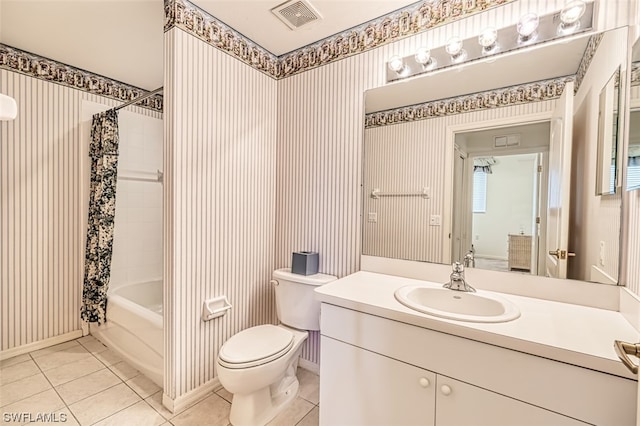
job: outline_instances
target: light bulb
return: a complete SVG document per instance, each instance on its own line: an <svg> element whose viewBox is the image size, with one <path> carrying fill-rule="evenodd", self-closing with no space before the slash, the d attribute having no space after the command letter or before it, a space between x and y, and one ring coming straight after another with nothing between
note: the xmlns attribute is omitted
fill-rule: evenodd
<svg viewBox="0 0 640 426"><path fill-rule="evenodd" d="M401 73L404 69L405 68L403 59L396 55L391 57L388 63L388 68L397 73Z"/></svg>
<svg viewBox="0 0 640 426"><path fill-rule="evenodd" d="M522 42L531 41L535 39L537 34L536 32L539 25L539 16L535 13L527 13L521 17L517 25L517 31L520 35L519 40Z"/></svg>
<svg viewBox="0 0 640 426"><path fill-rule="evenodd" d="M426 64L431 60L431 56L430 51L429 49L422 47L424 48L419 48L416 52L414 57L416 62L422 65Z"/></svg>
<svg viewBox="0 0 640 426"><path fill-rule="evenodd" d="M446 52L451 55L451 62L456 64L462 62L466 59L466 52L463 48L463 40L458 37L453 37L449 39L445 47Z"/></svg>
<svg viewBox="0 0 640 426"><path fill-rule="evenodd" d="M572 0L560 11L560 18L561 22L557 29L558 35L566 35L575 32L580 26L580 18L584 15L586 8L584 1L580 0Z"/></svg>
<svg viewBox="0 0 640 426"><path fill-rule="evenodd" d="M453 37L448 40L448 41L445 48L446 52L450 54L453 58L454 57L458 55L462 52L463 44L463 40L458 37Z"/></svg>
<svg viewBox="0 0 640 426"><path fill-rule="evenodd" d="M496 42L497 40L498 33L496 29L492 27L488 27L482 31L478 38L478 42L483 48L483 53L490 53L494 51L497 46Z"/></svg>
<svg viewBox="0 0 640 426"><path fill-rule="evenodd" d="M432 57L429 49L422 47L417 50L414 57L416 63L422 65L423 69L429 71L434 69L437 65L436 59Z"/></svg>
<svg viewBox="0 0 640 426"><path fill-rule="evenodd" d="M565 25L573 25L577 23L584 14L586 9L586 3L582 0L572 0L561 10L560 15L561 22Z"/></svg>

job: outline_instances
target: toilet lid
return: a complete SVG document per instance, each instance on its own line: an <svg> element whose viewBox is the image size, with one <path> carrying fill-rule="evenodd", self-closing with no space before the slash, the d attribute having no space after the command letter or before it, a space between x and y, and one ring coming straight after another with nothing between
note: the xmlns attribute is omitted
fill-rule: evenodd
<svg viewBox="0 0 640 426"><path fill-rule="evenodd" d="M230 368L245 368L262 364L278 358L287 352L292 347L294 338L293 333L281 327L270 325L260 325L242 331L233 336L223 344L219 356L221 363Z"/></svg>

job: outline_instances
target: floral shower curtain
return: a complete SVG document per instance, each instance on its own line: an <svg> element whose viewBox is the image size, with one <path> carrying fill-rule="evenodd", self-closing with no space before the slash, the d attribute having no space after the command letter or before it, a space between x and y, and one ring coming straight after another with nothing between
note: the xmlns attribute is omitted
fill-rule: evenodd
<svg viewBox="0 0 640 426"><path fill-rule="evenodd" d="M106 322L107 293L110 276L112 254L118 155L118 119L116 110L109 110L93 116L89 154L91 161L91 170L89 208L83 292L83 303L81 309L81 316L83 320L100 324Z"/></svg>

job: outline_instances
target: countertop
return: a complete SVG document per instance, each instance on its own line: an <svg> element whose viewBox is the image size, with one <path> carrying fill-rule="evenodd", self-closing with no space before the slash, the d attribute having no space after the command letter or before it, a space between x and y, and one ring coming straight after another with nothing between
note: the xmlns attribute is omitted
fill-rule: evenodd
<svg viewBox="0 0 640 426"><path fill-rule="evenodd" d="M614 339L635 343L640 340L639 334L619 312L614 311L503 293L493 292L514 303L521 310L521 316L514 320L502 323L480 323L451 320L424 314L404 306L393 296L396 289L406 285L421 285L441 287L443 283L438 283L370 272L360 271L315 289L317 299L322 302L397 321L542 357L631 379L638 380L619 360L613 347Z"/></svg>

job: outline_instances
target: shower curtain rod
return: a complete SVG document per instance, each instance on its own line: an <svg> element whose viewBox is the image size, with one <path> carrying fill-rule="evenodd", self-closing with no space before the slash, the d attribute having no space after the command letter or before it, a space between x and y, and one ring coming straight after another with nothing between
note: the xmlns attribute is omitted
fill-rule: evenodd
<svg viewBox="0 0 640 426"><path fill-rule="evenodd" d="M163 87L154 90L129 101L119 106L112 108L112 110L116 111L118 110L139 102L160 92L163 91Z"/></svg>

